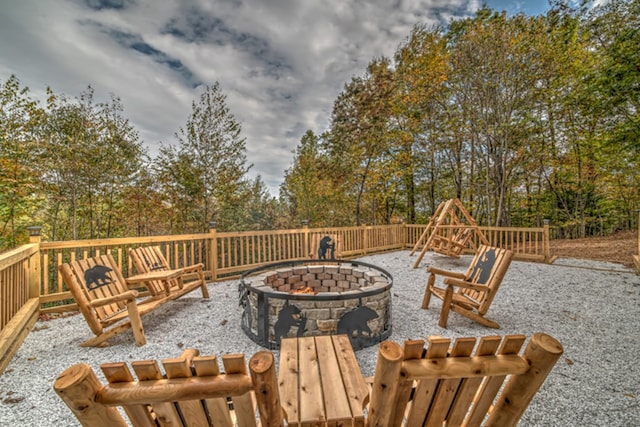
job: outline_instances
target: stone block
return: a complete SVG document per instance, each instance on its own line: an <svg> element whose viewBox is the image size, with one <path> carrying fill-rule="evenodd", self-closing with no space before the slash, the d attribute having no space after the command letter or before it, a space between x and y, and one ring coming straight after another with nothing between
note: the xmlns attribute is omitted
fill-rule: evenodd
<svg viewBox="0 0 640 427"><path fill-rule="evenodd" d="M338 321L333 319L328 319L330 320L318 320L317 325L319 331L326 332L332 332L337 331L337 325Z"/></svg>
<svg viewBox="0 0 640 427"><path fill-rule="evenodd" d="M308 310L305 312L306 316L309 319L320 320L326 320L331 318L331 314L330 309L311 309L313 310Z"/></svg>

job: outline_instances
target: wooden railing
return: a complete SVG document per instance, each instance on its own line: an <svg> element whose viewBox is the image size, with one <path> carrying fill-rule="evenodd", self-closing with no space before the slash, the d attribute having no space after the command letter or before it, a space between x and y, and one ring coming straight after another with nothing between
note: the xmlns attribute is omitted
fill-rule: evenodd
<svg viewBox="0 0 640 427"><path fill-rule="evenodd" d="M39 296L40 264L38 243L32 243L2 254L0 258L0 373L3 372L9 362L38 318L40 305Z"/></svg>
<svg viewBox="0 0 640 427"><path fill-rule="evenodd" d="M532 228L517 227L513 228L499 227L479 227L485 237L489 241L489 245L512 250L515 254L514 258L522 260L550 262L551 258L549 244L549 228L547 223L544 227Z"/></svg>
<svg viewBox="0 0 640 427"><path fill-rule="evenodd" d="M159 245L173 266L178 267L203 262L209 281L217 281L237 277L240 273L264 264L309 258L311 241L314 236L331 234L340 237L343 257L348 258L379 252L412 248L424 232L426 225L393 225L326 228L239 232L219 232L212 228L209 233L162 236L52 242L39 242L39 237L34 237L33 243L0 255L0 349L17 347L33 325L39 313L60 312L78 309L58 272L58 265L78 259L83 259L106 253L111 253L125 277L134 273L128 252L131 247ZM547 226L539 228L514 228L480 227L491 244L513 249L516 259L550 261ZM1 363L5 356L0 353L0 374L4 368Z"/></svg>

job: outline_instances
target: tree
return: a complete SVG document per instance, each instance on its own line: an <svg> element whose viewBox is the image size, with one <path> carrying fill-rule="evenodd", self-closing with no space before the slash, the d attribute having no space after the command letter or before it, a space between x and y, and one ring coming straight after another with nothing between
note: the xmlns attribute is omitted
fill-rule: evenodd
<svg viewBox="0 0 640 427"><path fill-rule="evenodd" d="M304 135L295 151L292 167L285 171L284 181L280 188L280 196L288 205L290 209L290 215L293 225L298 225L305 219L315 226L329 226L335 224L335 216L329 217L325 214L334 210L333 203L333 180L330 174L327 157L323 151L321 138L309 130Z"/></svg>
<svg viewBox="0 0 640 427"><path fill-rule="evenodd" d="M392 101L392 125L393 130L392 145L393 158L396 162L396 169L401 173L406 197L408 222L414 223L416 219L417 180L425 183L422 188L430 200L431 212L435 211L436 202L435 189L435 177L425 178L431 172L437 171L440 165L435 166L435 149L439 132L438 123L442 121L442 108L446 103L447 92L444 84L447 80L448 64L448 54L446 50L446 40L438 28L430 29L423 26L415 26L405 43L400 46L395 54L395 89Z"/></svg>
<svg viewBox="0 0 640 427"><path fill-rule="evenodd" d="M458 86L452 87L455 104L459 105L464 131L471 139L471 161L475 162L477 155L479 176L477 193L484 195L489 214L489 222L496 225L508 225L509 190L515 186L521 172L528 137L527 126L529 111L536 106L537 58L531 40L535 35L531 30L531 19L521 15L508 19L503 15L489 13L485 10L480 10L474 19L464 23L457 30L452 48L452 81Z"/></svg>
<svg viewBox="0 0 640 427"><path fill-rule="evenodd" d="M161 147L159 155L155 162L160 180L176 212L180 212L176 219L177 232L200 231L206 228L209 221L216 221L220 227L231 227L232 219L220 217L222 210L233 203L235 194L241 190L245 176L251 166L246 165L246 145L245 138L241 137L241 127L229 110L226 104L226 98L217 82L212 86L207 86L202 94L198 103L192 102L192 112L185 125L176 135L178 146L169 145Z"/></svg>
<svg viewBox="0 0 640 427"><path fill-rule="evenodd" d="M123 109L118 98L112 97L110 102L94 104L94 90L89 86L77 99L71 100L64 96L57 96L48 88L47 122L45 127L42 163L44 167L44 191L49 197L47 223L52 239L68 239L112 237L117 224L121 224L120 208L124 202L122 190L130 184L142 167L146 155L134 129L122 115Z"/></svg>
<svg viewBox="0 0 640 427"><path fill-rule="evenodd" d="M368 211L369 223L377 224L381 197L383 206L393 197L398 188L395 176L387 174L382 170L388 163L390 154L389 145L389 123L391 100L393 89L393 75L388 58L381 58L371 62L364 77L353 78L334 103L331 119L331 127L327 137L327 152L331 162L331 172L342 192L352 201L355 223L359 226L363 221L364 214ZM366 202L371 203L367 210Z"/></svg>
<svg viewBox="0 0 640 427"><path fill-rule="evenodd" d="M21 87L18 79L13 75L0 86L0 249L16 246L22 239L26 226L32 225L42 201L37 190L40 175L37 160L39 149L38 133L43 117L43 112L36 102L29 97L29 88Z"/></svg>

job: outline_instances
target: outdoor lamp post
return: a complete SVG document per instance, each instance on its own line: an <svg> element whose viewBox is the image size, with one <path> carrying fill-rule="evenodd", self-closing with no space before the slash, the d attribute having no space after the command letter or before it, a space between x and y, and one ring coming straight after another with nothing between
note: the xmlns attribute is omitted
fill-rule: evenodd
<svg viewBox="0 0 640 427"><path fill-rule="evenodd" d="M29 239L30 243L36 243L40 242L41 236L41 226L29 226L27 227L26 227L29 233Z"/></svg>

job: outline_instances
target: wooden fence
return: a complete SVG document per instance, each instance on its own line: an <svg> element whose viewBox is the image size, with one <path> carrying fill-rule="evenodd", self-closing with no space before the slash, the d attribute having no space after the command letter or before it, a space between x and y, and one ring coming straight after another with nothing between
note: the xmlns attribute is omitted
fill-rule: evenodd
<svg viewBox="0 0 640 427"><path fill-rule="evenodd" d="M311 242L314 236L335 235L341 240L343 258L351 258L372 253L412 248L425 230L426 225L392 225L327 228L237 232L219 232L212 228L209 233L182 235L105 239L52 242L40 242L36 235L30 244L0 255L0 373L13 353L1 354L6 349L17 349L40 313L62 312L78 309L58 272L58 266L71 261L111 253L125 277L135 273L128 252L132 247L156 245L161 247L172 266L177 267L203 262L209 280L213 282L237 277L240 273L264 264L309 258ZM516 259L542 261L550 261L548 224L540 228L514 228L480 227L491 244L512 249Z"/></svg>
<svg viewBox="0 0 640 427"><path fill-rule="evenodd" d="M38 318L40 305L39 297L40 265L39 248L37 243L31 243L0 255L0 373L2 373L13 356Z"/></svg>

